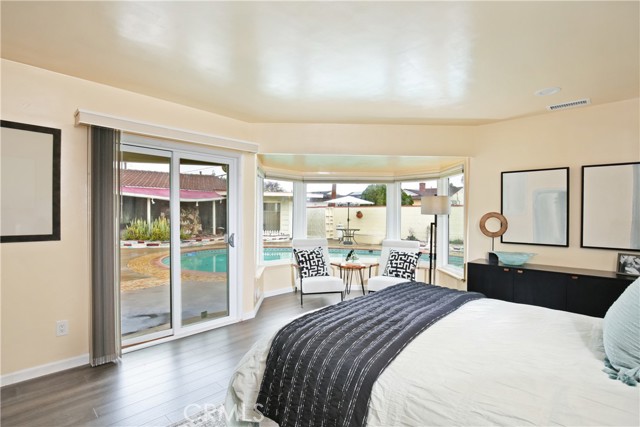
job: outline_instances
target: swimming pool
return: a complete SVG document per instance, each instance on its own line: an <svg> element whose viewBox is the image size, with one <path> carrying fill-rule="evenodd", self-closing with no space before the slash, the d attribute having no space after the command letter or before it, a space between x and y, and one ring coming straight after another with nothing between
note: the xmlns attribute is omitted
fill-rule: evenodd
<svg viewBox="0 0 640 427"><path fill-rule="evenodd" d="M182 269L187 270L206 272L227 272L227 251L224 249L207 250L184 252L181 255L181 263ZM292 252L291 248L264 248L264 261L292 260ZM359 256L361 261L373 261L380 256L380 250L362 250L356 249L355 253ZM351 249L329 249L330 256L337 258L346 256ZM450 256L449 260L451 264L462 266L463 262L462 257ZM161 260L164 265L170 266L170 256ZM428 255L424 255L420 258L422 262L428 261Z"/></svg>
<svg viewBox="0 0 640 427"><path fill-rule="evenodd" d="M181 263L182 269L187 270L207 272L227 272L227 251L224 249L207 250L184 252L181 255ZM292 252L291 248L264 248L264 261L292 260ZM369 250L355 250L360 258L378 258L381 251ZM351 249L330 249L330 257L345 257ZM170 266L170 256L161 260L164 265Z"/></svg>

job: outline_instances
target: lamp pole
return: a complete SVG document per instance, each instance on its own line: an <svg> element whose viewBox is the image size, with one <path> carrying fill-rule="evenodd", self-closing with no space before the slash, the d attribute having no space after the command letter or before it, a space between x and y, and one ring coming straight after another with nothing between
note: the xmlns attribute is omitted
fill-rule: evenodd
<svg viewBox="0 0 640 427"><path fill-rule="evenodd" d="M430 238L429 261L429 284L433 284L433 280L435 277L434 271L433 271L436 264L436 250L437 228L437 222L438 214L434 215L434 221L430 225Z"/></svg>
<svg viewBox="0 0 640 427"><path fill-rule="evenodd" d="M437 223L438 215L448 215L450 212L450 200L448 196L423 196L421 200L421 213L425 215L434 215L434 220L430 225L429 265L429 281L431 285L435 280L435 274L434 270L437 263Z"/></svg>

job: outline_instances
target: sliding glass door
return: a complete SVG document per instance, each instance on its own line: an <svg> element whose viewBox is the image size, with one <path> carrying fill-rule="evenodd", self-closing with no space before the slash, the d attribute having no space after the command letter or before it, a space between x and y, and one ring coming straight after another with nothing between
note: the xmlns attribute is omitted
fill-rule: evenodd
<svg viewBox="0 0 640 427"><path fill-rule="evenodd" d="M170 189L171 153L158 150L153 150L136 147L123 146L120 167L120 265L121 325L123 343L133 344L172 335L172 312L171 247L172 243L170 229L171 220Z"/></svg>
<svg viewBox="0 0 640 427"><path fill-rule="evenodd" d="M236 269L233 235L234 223L229 216L230 201L236 200L232 193L235 164L232 159L139 146L122 144L120 171L120 239L122 343L125 347L174 335L186 334L195 328L205 329L232 314L230 284Z"/></svg>
<svg viewBox="0 0 640 427"><path fill-rule="evenodd" d="M225 237L228 226L227 219L227 205L228 183L226 165L192 159L180 158L180 235L181 283L182 325L189 325L228 316L229 312L229 290L228 279L229 261L229 248Z"/></svg>

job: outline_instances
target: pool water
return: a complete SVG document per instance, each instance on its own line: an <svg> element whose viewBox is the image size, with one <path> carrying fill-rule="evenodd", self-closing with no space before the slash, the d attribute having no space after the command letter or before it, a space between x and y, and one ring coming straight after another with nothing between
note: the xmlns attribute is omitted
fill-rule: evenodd
<svg viewBox="0 0 640 427"><path fill-rule="evenodd" d="M212 250L206 250L181 253L181 263L182 269L187 270L207 272L211 273L216 272L227 272L227 251L224 249L216 249ZM170 257L167 257L161 260L163 264L169 266L170 264Z"/></svg>
<svg viewBox="0 0 640 427"><path fill-rule="evenodd" d="M187 270L207 272L227 272L227 251L224 249L214 249L212 250L206 250L187 252L181 253L181 263L182 269ZM264 248L264 261L292 260L292 252L291 248ZM359 257L371 257L376 258L380 256L380 251L366 250L355 250ZM348 249L331 249L329 254L333 257L345 257L350 250ZM161 260L164 265L170 266L170 256Z"/></svg>
<svg viewBox="0 0 640 427"><path fill-rule="evenodd" d="M187 270L207 272L227 272L227 251L224 249L214 249L212 250L206 250L187 252L181 253L181 263L182 269ZM264 261L292 260L292 252L291 248L264 248ZM371 258L377 258L381 255L379 250L355 250L355 253L359 256L361 260L367 260ZM351 249L330 249L330 253L331 257L340 257L344 258ZM462 257L449 256L450 264L462 266ZM166 257L161 261L165 265L170 266L170 257ZM422 261L428 261L428 255L421 256Z"/></svg>
<svg viewBox="0 0 640 427"><path fill-rule="evenodd" d="M290 248L264 248L264 261L291 260L293 256L292 249ZM379 250L355 250L355 253L360 257L370 257L377 258L381 255ZM352 249L332 249L334 248L329 249L330 257L345 257Z"/></svg>

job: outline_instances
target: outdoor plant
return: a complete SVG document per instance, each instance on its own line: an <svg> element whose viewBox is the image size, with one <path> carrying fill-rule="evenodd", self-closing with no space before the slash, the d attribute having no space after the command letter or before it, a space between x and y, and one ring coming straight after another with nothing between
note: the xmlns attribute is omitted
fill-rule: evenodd
<svg viewBox="0 0 640 427"><path fill-rule="evenodd" d="M155 219L152 223L151 229L150 240L159 241L165 241L170 239L170 226L169 222L167 218L163 216Z"/></svg>
<svg viewBox="0 0 640 427"><path fill-rule="evenodd" d="M406 240L411 240L413 241L418 240L415 235L415 232L413 228L409 228L408 232L409 234Z"/></svg>
<svg viewBox="0 0 640 427"><path fill-rule="evenodd" d="M124 232L123 239L126 240L147 240L149 237L149 230L148 225L146 221L142 219L136 218L127 226Z"/></svg>
<svg viewBox="0 0 640 427"><path fill-rule="evenodd" d="M139 218L135 219L128 225L124 231L122 239L125 240L150 240L165 241L170 240L170 223L166 217L161 217L154 220L152 223L150 232L147 221ZM180 229L180 239L185 240L191 238L189 231L184 229Z"/></svg>
<svg viewBox="0 0 640 427"><path fill-rule="evenodd" d="M196 236L202 233L202 226L198 208L193 206L190 207L182 208L180 217L181 225L181 232L187 235L192 236Z"/></svg>
<svg viewBox="0 0 640 427"><path fill-rule="evenodd" d="M362 193L361 198L373 202L377 206L386 206L386 185L382 184L372 184L367 187ZM402 191L401 194L401 206L409 206L414 204L413 199L406 192Z"/></svg>

